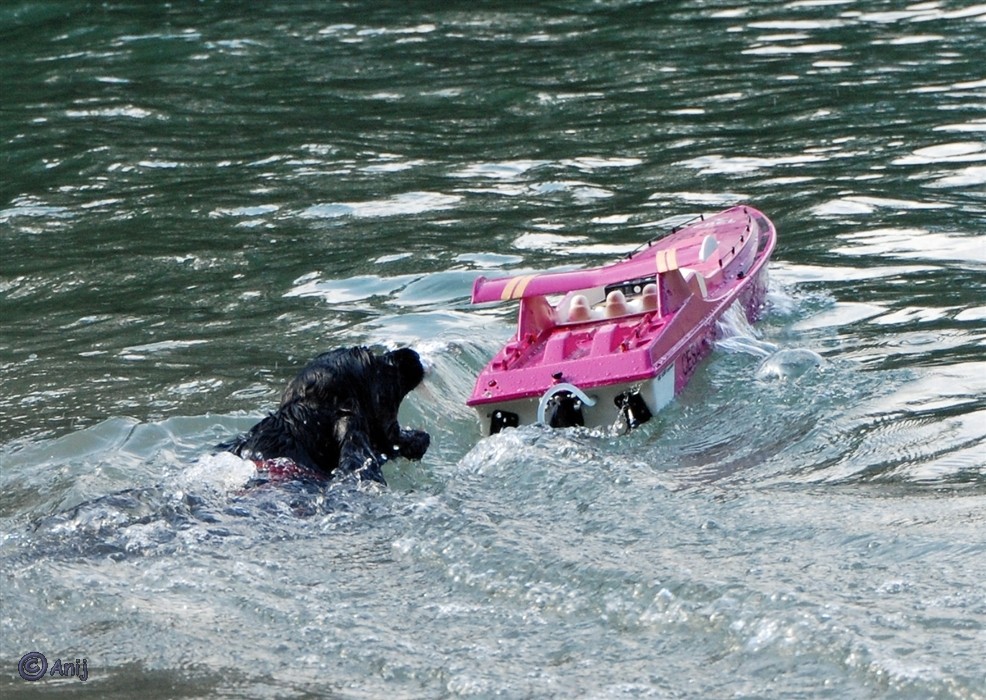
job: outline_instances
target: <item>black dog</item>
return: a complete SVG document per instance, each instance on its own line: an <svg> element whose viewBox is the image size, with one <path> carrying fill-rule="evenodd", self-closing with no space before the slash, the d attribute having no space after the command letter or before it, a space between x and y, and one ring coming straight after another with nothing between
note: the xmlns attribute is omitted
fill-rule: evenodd
<svg viewBox="0 0 986 700"><path fill-rule="evenodd" d="M410 459L421 459L430 444L429 434L418 430L402 430L398 422L398 408L404 397L422 381L425 372L419 356L413 349L403 348L378 356L364 346L326 352L313 359L287 386L278 408L244 434L217 447L251 460L289 460L302 469L313 471L316 478L325 478L338 470L385 484L380 466L389 458L400 456Z"/></svg>

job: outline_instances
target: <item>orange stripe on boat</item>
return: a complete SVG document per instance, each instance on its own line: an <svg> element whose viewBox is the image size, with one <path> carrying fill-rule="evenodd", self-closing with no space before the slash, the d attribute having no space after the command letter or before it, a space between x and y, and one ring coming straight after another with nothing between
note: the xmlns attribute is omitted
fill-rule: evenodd
<svg viewBox="0 0 986 700"><path fill-rule="evenodd" d="M664 273L678 268L676 249L673 248L665 251L660 251L656 257L657 273Z"/></svg>
<svg viewBox="0 0 986 700"><path fill-rule="evenodd" d="M518 298L522 297L526 289L530 282L534 279L536 275L531 275L520 278L512 296L512 298Z"/></svg>
<svg viewBox="0 0 986 700"><path fill-rule="evenodd" d="M501 293L501 300L509 299L513 290L520 278L515 277L510 279L504 287Z"/></svg>
<svg viewBox="0 0 986 700"><path fill-rule="evenodd" d="M501 300L519 298L523 293L529 283L536 275L527 275L512 278L505 286L501 294Z"/></svg>

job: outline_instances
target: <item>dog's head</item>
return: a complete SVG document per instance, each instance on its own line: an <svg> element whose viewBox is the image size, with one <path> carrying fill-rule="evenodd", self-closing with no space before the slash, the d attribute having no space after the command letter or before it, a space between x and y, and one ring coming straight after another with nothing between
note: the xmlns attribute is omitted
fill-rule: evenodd
<svg viewBox="0 0 986 700"><path fill-rule="evenodd" d="M402 397L418 386L423 379L425 372L424 367L417 352L410 348L402 348L386 353L383 357L383 361L397 370L400 392Z"/></svg>

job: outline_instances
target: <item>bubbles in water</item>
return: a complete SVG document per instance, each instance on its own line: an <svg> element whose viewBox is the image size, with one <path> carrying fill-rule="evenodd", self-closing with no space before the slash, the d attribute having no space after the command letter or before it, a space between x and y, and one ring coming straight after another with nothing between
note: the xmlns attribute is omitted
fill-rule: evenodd
<svg viewBox="0 0 986 700"><path fill-rule="evenodd" d="M820 354L805 348L789 348L777 351L762 362L756 373L757 378L763 380L785 380L797 378L812 370L823 366L824 360Z"/></svg>

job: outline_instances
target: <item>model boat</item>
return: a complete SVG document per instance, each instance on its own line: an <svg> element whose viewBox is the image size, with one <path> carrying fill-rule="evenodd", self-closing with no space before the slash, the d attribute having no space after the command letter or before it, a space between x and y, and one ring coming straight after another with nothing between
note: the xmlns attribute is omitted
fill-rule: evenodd
<svg viewBox="0 0 986 700"><path fill-rule="evenodd" d="M686 385L702 359L712 351L719 318L737 301L754 322L764 307L767 285L767 262L776 244L776 228L764 214L749 206L737 206L708 217L698 217L651 241L619 262L590 269L475 280L472 293L473 304L519 300L519 319L516 333L481 372L467 404L478 411L485 434L509 427L537 423L558 427L637 427L670 402Z"/></svg>

